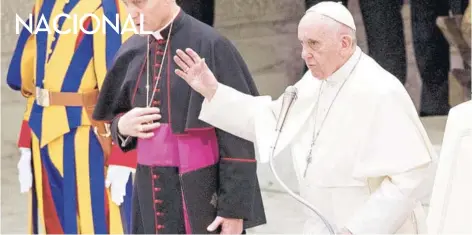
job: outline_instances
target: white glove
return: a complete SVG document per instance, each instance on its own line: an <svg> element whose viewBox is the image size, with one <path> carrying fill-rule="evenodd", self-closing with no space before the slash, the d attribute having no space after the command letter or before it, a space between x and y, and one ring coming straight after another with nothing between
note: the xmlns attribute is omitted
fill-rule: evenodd
<svg viewBox="0 0 472 235"><path fill-rule="evenodd" d="M111 191L111 199L115 204L119 206L123 202L123 198L126 194L126 185L129 179L131 173L135 173L135 169L130 167L115 165L110 165L107 171L107 175L105 185L109 189L111 185L110 193Z"/></svg>
<svg viewBox="0 0 472 235"><path fill-rule="evenodd" d="M18 170L19 172L20 192L23 193L27 192L31 189L33 180L32 170L31 163L32 159L31 158L31 149L29 148L19 148L21 154L20 159L17 165Z"/></svg>

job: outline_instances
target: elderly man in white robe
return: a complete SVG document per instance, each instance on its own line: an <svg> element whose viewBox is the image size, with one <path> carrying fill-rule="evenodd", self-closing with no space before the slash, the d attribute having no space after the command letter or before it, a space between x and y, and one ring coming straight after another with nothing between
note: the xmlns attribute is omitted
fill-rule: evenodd
<svg viewBox="0 0 472 235"><path fill-rule="evenodd" d="M472 234L472 226L471 222L472 214L472 188L470 181L472 178L472 101L467 101L451 109L449 113L436 174L431 199L428 217L428 230L429 234Z"/></svg>
<svg viewBox="0 0 472 235"><path fill-rule="evenodd" d="M391 74L385 70L359 48L356 43L356 28L351 13L341 4L333 2L322 2L309 9L299 23L298 36L303 48L302 57L310 70L294 85L299 92L287 117L274 153L275 158L286 148L290 149L299 183L301 196L317 208L334 226L338 232L349 234L382 234L405 233L413 234L426 232L426 219L420 199L428 195L430 188L427 183L433 176L434 150L418 116L412 100L402 84ZM237 91L220 83L201 58L192 49L176 50L175 62L181 68L175 71L195 90L204 96L199 119L216 127L253 142L261 162L267 162L274 138L277 119L281 109L282 97L274 101L268 96L254 97ZM304 233L323 233L327 229L313 214L309 214Z"/></svg>

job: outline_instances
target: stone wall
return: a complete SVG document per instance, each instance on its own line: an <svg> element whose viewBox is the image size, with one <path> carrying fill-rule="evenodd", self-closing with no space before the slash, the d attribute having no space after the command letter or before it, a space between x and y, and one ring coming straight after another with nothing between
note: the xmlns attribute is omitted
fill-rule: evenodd
<svg viewBox="0 0 472 235"><path fill-rule="evenodd" d="M303 66L300 56L301 48L299 45L296 32L298 22L304 11L304 6L303 1L285 0L259 0L255 1L241 0L221 0L216 2L216 8L215 27L224 35L231 39L242 54L247 63L262 94L268 94L276 97L280 95L288 84L295 82L300 77Z"/></svg>
<svg viewBox="0 0 472 235"><path fill-rule="evenodd" d="M0 37L1 41L1 59L0 63L1 81L1 142L0 146L1 154L1 186L1 226L2 228L1 233L18 233L23 234L27 233L28 206L28 198L27 194L20 194L16 166L18 158L18 152L16 147L16 143L25 103L22 96L14 92L5 85L6 75L10 59L18 36L15 31L15 13L25 18L31 11L34 1L30 0L3 0L0 4L1 21L0 19L1 29Z"/></svg>
<svg viewBox="0 0 472 235"><path fill-rule="evenodd" d="M2 122L1 137L2 160L16 154L16 150L15 146L25 104L23 97L18 93L12 91L5 83L7 70L18 36L16 33L15 19L16 13L24 19L31 12L33 5L33 0L11 0L7 1L2 1L0 8L1 16L1 31L0 35L1 43L1 99ZM4 164L2 164L2 176L3 174Z"/></svg>

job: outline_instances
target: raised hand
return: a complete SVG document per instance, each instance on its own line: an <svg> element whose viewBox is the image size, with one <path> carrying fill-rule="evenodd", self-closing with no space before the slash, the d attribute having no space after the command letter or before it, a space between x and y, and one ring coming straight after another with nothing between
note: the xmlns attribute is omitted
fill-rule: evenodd
<svg viewBox="0 0 472 235"><path fill-rule="evenodd" d="M186 81L189 85L193 89L208 99L211 99L215 93L218 85L218 82L214 75L205 63L205 59L200 58L200 57L196 52L191 49L187 48L185 52L179 49L176 52L177 56L174 56L174 62L181 68L175 70L175 73Z"/></svg>

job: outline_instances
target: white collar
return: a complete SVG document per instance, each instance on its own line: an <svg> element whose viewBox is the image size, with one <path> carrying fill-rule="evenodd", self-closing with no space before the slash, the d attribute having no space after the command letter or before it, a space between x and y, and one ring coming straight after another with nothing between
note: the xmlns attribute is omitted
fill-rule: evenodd
<svg viewBox="0 0 472 235"><path fill-rule="evenodd" d="M163 39L163 37L160 32L166 28L173 22L180 12L181 10L179 6L179 10L167 24L160 29L156 31L155 31L151 34L158 40Z"/></svg>
<svg viewBox="0 0 472 235"><path fill-rule="evenodd" d="M351 56L346 63L342 66L330 76L326 79L326 83L332 85L334 85L342 82L348 78L351 72L354 68L356 65L359 58L362 53L362 51L357 45L355 51Z"/></svg>

